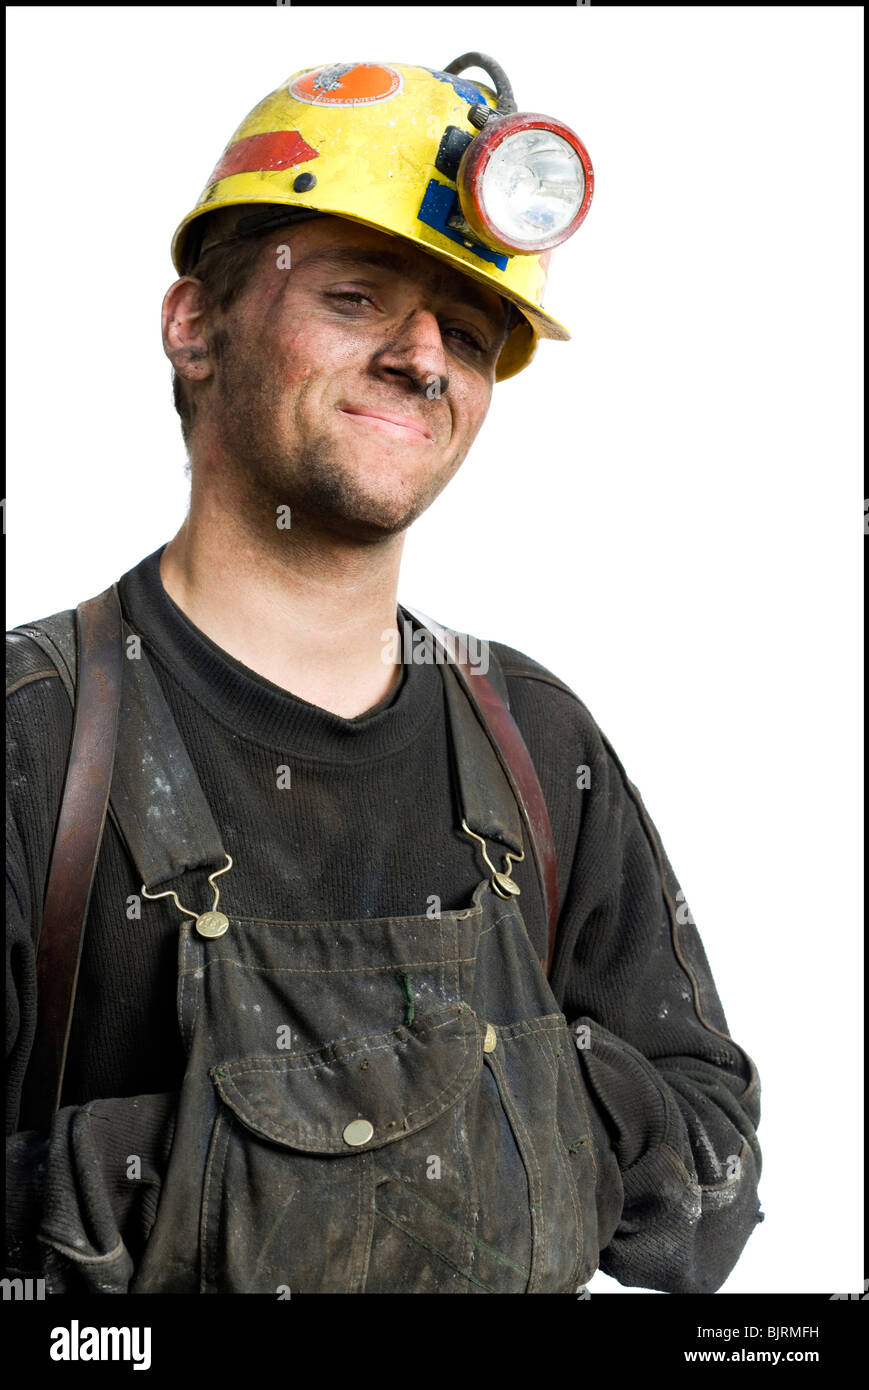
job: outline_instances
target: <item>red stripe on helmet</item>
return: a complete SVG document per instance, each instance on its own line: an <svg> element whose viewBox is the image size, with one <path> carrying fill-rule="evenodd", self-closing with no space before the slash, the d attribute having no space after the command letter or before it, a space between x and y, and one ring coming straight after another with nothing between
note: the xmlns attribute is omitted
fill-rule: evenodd
<svg viewBox="0 0 869 1390"><path fill-rule="evenodd" d="M273 131L242 138L225 152L208 180L209 185L234 174L284 169L318 157L319 152L308 145L298 131Z"/></svg>

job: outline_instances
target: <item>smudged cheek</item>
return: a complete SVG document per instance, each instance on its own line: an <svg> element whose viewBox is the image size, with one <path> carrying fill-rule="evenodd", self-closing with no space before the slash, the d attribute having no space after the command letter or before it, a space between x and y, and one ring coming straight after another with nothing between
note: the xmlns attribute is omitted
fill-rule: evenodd
<svg viewBox="0 0 869 1390"><path fill-rule="evenodd" d="M475 440L486 418L491 398L491 392L480 393L474 390L464 390L453 378L450 388L453 418L453 428L452 441L455 446L463 450L462 459Z"/></svg>
<svg viewBox="0 0 869 1390"><path fill-rule="evenodd" d="M367 364L371 355L371 344L366 344L359 332L349 328L345 332L333 325L322 325L310 320L300 322L299 327L281 336L278 348L286 379L305 380L317 371L329 376L347 367Z"/></svg>
<svg viewBox="0 0 869 1390"><path fill-rule="evenodd" d="M301 384L307 381L317 369L317 345L312 343L310 335L300 331L282 338L277 347L276 364L276 376L289 384Z"/></svg>
<svg viewBox="0 0 869 1390"><path fill-rule="evenodd" d="M315 371L315 366L311 363L305 364L296 364L282 372L283 381L290 387L300 386L307 382Z"/></svg>

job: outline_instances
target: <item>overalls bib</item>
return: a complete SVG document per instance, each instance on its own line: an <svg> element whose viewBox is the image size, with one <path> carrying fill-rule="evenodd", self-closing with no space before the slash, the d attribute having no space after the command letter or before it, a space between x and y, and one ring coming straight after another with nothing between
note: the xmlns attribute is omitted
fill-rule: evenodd
<svg viewBox="0 0 869 1390"><path fill-rule="evenodd" d="M598 1267L596 1170L578 1060L515 897L501 897L488 870L464 908L419 916L301 923L237 916L232 910L232 877L245 871L240 862L218 883L229 925L221 937L204 938L191 915L180 920L176 1011L187 1058L174 1139L154 1224L130 1293L575 1293ZM183 906L203 912L211 903L193 900L181 869L226 863L218 831L153 672L143 656L126 697L137 732L135 764L124 760L123 734L112 792L114 807L149 891L171 881ZM443 663L458 804L476 834L500 834L502 846L487 841L490 854L522 854L522 825L515 798L452 668ZM142 907L181 916L169 898Z"/></svg>

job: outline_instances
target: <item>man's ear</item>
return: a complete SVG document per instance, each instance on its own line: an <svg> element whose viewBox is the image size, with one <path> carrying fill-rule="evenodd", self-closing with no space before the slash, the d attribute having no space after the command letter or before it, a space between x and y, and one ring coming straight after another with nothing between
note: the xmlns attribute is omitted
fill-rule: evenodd
<svg viewBox="0 0 869 1390"><path fill-rule="evenodd" d="M188 381L200 381L208 378L213 370L208 351L208 344L204 334L204 312L201 307L202 282L194 277L185 276L175 282L166 293L162 307L162 333L164 350L178 375Z"/></svg>

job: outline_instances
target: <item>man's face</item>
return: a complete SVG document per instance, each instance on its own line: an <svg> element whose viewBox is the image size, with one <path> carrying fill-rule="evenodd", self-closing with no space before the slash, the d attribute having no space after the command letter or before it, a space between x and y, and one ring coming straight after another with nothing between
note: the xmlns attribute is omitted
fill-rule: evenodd
<svg viewBox="0 0 869 1390"><path fill-rule="evenodd" d="M344 219L325 217L275 232L262 247L250 283L221 324L220 344L198 405L192 462L230 474L246 509L291 505L293 526L301 524L366 541L400 533L429 506L461 465L488 412L497 358L506 337L506 302L498 295L408 243ZM290 246L290 269L278 268L280 245Z"/></svg>

